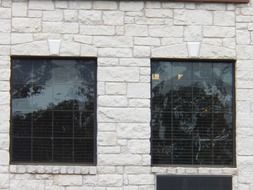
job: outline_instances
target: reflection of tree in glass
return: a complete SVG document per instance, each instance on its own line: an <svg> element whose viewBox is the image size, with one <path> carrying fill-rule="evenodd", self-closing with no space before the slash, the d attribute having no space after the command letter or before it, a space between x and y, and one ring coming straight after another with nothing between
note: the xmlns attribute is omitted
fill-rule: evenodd
<svg viewBox="0 0 253 190"><path fill-rule="evenodd" d="M20 64L15 65L12 72L19 76L21 75L23 80L19 81L14 78L13 85L13 97L22 98L30 97L34 95L39 94L44 88L43 84L52 77L52 73L50 72L52 68L53 67L48 64L44 63L38 64L30 64L30 70L27 71L27 68L22 65L22 63L18 63ZM18 77L15 78L19 79Z"/></svg>
<svg viewBox="0 0 253 190"><path fill-rule="evenodd" d="M54 131L64 136L61 137L69 136L72 137L74 131L76 130L76 135L80 138L84 139L88 137L91 139L93 138L94 116L93 117L94 109L95 93L94 84L87 85L86 77L85 74L91 75L95 75L94 71L82 73L83 69L78 70L78 66L72 65L76 69L74 71L77 77L71 81L67 81L68 85L62 85L62 87L58 88L57 101L51 102L50 94L54 86L53 78L54 68L61 66L59 65L54 65L47 61L47 65L43 63L33 66L33 70L31 70L28 77L22 77L22 84L18 83L20 81L13 81L12 85L13 89L12 95L13 101L13 125L12 130L19 136L30 136L34 138L41 136L49 138L55 137ZM22 67L16 67L15 74L25 74L25 68L22 72ZM67 153L73 154L72 146L65 147ZM54 122L54 114L57 109L58 119L59 120ZM29 108L30 104L34 105L36 102L38 106ZM16 107L15 103L19 103L21 106ZM67 151L66 148L71 148ZM51 132L54 127L53 133ZM29 103L29 106L25 105ZM61 119L62 117L62 121L58 121ZM34 130L31 130L32 126ZM94 76L92 78L94 81Z"/></svg>
<svg viewBox="0 0 253 190"><path fill-rule="evenodd" d="M155 145L152 145L161 150L156 150L160 155L161 162L168 163L168 159L170 163L179 164L231 164L232 158L232 149L231 142L233 137L232 130L232 118L231 114L232 108L232 99L231 84L224 83L221 76L215 76L216 79L214 84L210 81L203 80L201 81L192 81L192 85L182 85L172 89L169 86L173 83L169 80L161 82L152 89L153 96L152 99L152 109L156 114L152 114L153 137ZM173 82L177 82L175 78ZM163 141L157 141L158 139Z"/></svg>

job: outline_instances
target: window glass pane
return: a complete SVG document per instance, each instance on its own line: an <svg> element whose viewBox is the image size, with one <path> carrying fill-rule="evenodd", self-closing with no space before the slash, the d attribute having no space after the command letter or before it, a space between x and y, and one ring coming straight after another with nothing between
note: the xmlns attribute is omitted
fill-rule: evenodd
<svg viewBox="0 0 253 190"><path fill-rule="evenodd" d="M53 124L53 133L55 137L72 137L73 135L73 112L71 111L55 111L53 114L53 119L54 117Z"/></svg>
<svg viewBox="0 0 253 190"><path fill-rule="evenodd" d="M17 138L13 137L12 140L12 150L13 154L12 155L12 159L16 161L26 162L30 162L31 160L31 138Z"/></svg>
<svg viewBox="0 0 253 190"><path fill-rule="evenodd" d="M53 74L52 73L53 70L52 65L49 60L42 60L38 59L35 61L30 60L30 61L32 64L32 69L33 67L32 74L33 83L37 85L38 86L51 84Z"/></svg>
<svg viewBox="0 0 253 190"><path fill-rule="evenodd" d="M211 81L212 79L212 72L211 72L213 67L213 63L208 63L208 62L204 64L201 62L194 62L193 65L193 80L206 81Z"/></svg>
<svg viewBox="0 0 253 190"><path fill-rule="evenodd" d="M92 112L74 112L74 136L77 137L91 137L94 132L94 113Z"/></svg>
<svg viewBox="0 0 253 190"><path fill-rule="evenodd" d="M54 106L55 104L54 109L57 110L73 110L74 96L74 87L70 84L60 84L62 85L57 84L56 85L55 84L53 88Z"/></svg>
<svg viewBox="0 0 253 190"><path fill-rule="evenodd" d="M172 67L172 78L173 78L175 82L180 82L184 80L191 80L192 78L192 63L188 62L173 62Z"/></svg>
<svg viewBox="0 0 253 190"><path fill-rule="evenodd" d="M83 83L94 85L94 84L96 80L95 76L96 66L94 63L94 61L88 60L87 59L86 64L78 64L77 63L76 68L79 72L79 74L78 75L82 82L85 82ZM80 61L76 62L79 63L80 63Z"/></svg>
<svg viewBox="0 0 253 190"><path fill-rule="evenodd" d="M192 97L193 99L192 92L193 94L191 83L192 85L192 82L188 80L186 81L177 81L177 78L172 84L173 86L171 91L172 95L172 110L174 110L176 112L180 111L189 112L192 110Z"/></svg>
<svg viewBox="0 0 253 190"><path fill-rule="evenodd" d="M55 138L53 142L53 157L55 162L73 162L73 143L72 139ZM86 147L81 147L84 148Z"/></svg>
<svg viewBox="0 0 253 190"><path fill-rule="evenodd" d="M75 59L33 58L13 58L12 63L12 80L11 84L12 98L12 106L11 127L12 135L11 139L12 153L12 162L68 162L73 163L77 162L84 163L94 163L95 128L96 82L96 61L92 59L88 60ZM29 150L29 155L23 156L27 153L18 150L19 146L23 146ZM76 142L75 138L82 138L86 145L81 147L74 147L84 145ZM24 139L23 143L16 143L21 141Z"/></svg>
<svg viewBox="0 0 253 190"><path fill-rule="evenodd" d="M75 110L79 110L79 111L83 110L88 111L94 111L94 107L95 91L94 86L90 85L81 84L77 85L77 83L74 88L75 88L75 90L73 96L73 109Z"/></svg>
<svg viewBox="0 0 253 190"><path fill-rule="evenodd" d="M29 111L25 110L23 111L17 111L12 113L12 135L16 137L20 136L24 137L28 137L31 136L31 131L32 119L32 115Z"/></svg>
<svg viewBox="0 0 253 190"><path fill-rule="evenodd" d="M50 111L40 111L38 112L34 112L33 115L33 136L36 137L48 137L52 136L53 131L53 127L52 123L53 119L53 113Z"/></svg>
<svg viewBox="0 0 253 190"><path fill-rule="evenodd" d="M23 60L16 59L12 61L13 65L12 66L12 71L16 74L12 76L12 83L15 84L25 84L27 85L32 83L33 79L33 62L31 60L27 60L25 64L21 61Z"/></svg>
<svg viewBox="0 0 253 190"><path fill-rule="evenodd" d="M87 139L80 138L76 138L74 141L74 148L75 146L74 153L74 159L76 162L80 162L84 157L87 161L92 162L94 158L90 155L93 155L90 153L94 153L94 141Z"/></svg>
<svg viewBox="0 0 253 190"><path fill-rule="evenodd" d="M33 91L32 97L29 98L31 99L33 108L32 109L33 111L38 112L40 111L53 109L54 104L53 95L53 90L52 86L47 84L48 85L42 85L34 84L33 87L34 90Z"/></svg>
<svg viewBox="0 0 253 190"><path fill-rule="evenodd" d="M212 87L212 85L210 84L199 82L195 82L193 85L192 93L192 97L193 109L195 112L212 112L213 104Z"/></svg>
<svg viewBox="0 0 253 190"><path fill-rule="evenodd" d="M152 64L152 98L151 102L152 108L152 120L151 124L152 130L152 137L151 141L152 151L152 164L173 164L218 165L233 165L233 157L234 136L233 121L233 64L228 62L219 62L179 61L154 61ZM218 158L223 158L219 162Z"/></svg>
<svg viewBox="0 0 253 190"><path fill-rule="evenodd" d="M33 141L33 161L38 162L46 162L52 160L52 139L48 138L40 139L34 138Z"/></svg>

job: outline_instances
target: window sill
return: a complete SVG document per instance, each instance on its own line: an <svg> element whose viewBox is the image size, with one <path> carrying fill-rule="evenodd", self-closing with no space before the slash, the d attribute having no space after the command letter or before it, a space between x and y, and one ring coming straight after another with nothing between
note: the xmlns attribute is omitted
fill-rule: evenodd
<svg viewBox="0 0 253 190"><path fill-rule="evenodd" d="M152 167L151 169L152 173L159 174L178 174L185 175L189 174L204 175L211 175L209 174L216 175L233 175L231 176L237 175L238 171L238 169L236 168L222 168L224 167L218 168L199 167L167 167L163 166L165 167Z"/></svg>
<svg viewBox="0 0 253 190"><path fill-rule="evenodd" d="M63 166L57 165L59 166L43 165L10 165L10 173L21 174L27 173L32 174L78 174L91 175L95 175L97 172L96 166L87 166L83 165L77 166Z"/></svg>

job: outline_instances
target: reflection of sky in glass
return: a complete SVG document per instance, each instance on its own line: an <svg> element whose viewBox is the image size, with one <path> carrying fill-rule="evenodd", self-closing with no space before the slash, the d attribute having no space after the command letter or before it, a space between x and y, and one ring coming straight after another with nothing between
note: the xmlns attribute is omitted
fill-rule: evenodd
<svg viewBox="0 0 253 190"><path fill-rule="evenodd" d="M72 60L52 59L20 58L12 60L12 116L11 121L12 161L23 162L47 162L93 163L94 157L93 149L94 145L94 114L96 65L95 60ZM25 150L25 154L19 150Z"/></svg>
<svg viewBox="0 0 253 190"><path fill-rule="evenodd" d="M15 73L14 83L21 83L18 89L14 89L13 92L15 95L21 89L27 87L27 84L31 84L28 90L29 92L26 96L13 98L12 102L13 106L13 112L18 111L18 112L22 111L23 114L36 111L43 110L53 107L64 101L71 101L69 100L77 101L79 105L79 109L84 109L84 104L87 100L87 95L94 92L87 89L87 85L94 80L94 75L93 78L89 76L88 81L86 80L87 68L84 64L71 60L52 60L47 62L41 62L32 64L28 62L27 64L19 63L21 64L14 64L13 69ZM34 93L34 87L40 86L39 93Z"/></svg>
<svg viewBox="0 0 253 190"><path fill-rule="evenodd" d="M196 63L186 62L166 62L162 61L152 65L152 73L155 74L159 73L159 80L152 80L152 88L154 89L158 84L160 89L159 93L166 95L171 89L175 90L175 86L182 87L191 87L192 85L196 85L201 84L201 87L207 95L213 96L217 96L221 103L231 111L232 105L232 77L231 72L232 74L232 69L231 64L227 63L221 63L223 64L218 63L202 62Z"/></svg>
<svg viewBox="0 0 253 190"><path fill-rule="evenodd" d="M153 81L153 87L154 87L164 81L175 79L176 79L178 75L183 74L183 76L180 80L203 80L201 79L207 80L218 79L220 80L227 85L231 85L232 81L232 77L231 75L232 69L231 64L227 63L222 64L216 63L211 63L207 62L193 63L189 62L185 63L175 62L176 63L170 62L166 62L162 61L164 62L159 62L155 65L154 63L152 66L153 73L159 73L160 79L161 80Z"/></svg>
<svg viewBox="0 0 253 190"><path fill-rule="evenodd" d="M208 163L216 163L215 159L219 158L220 163L231 163L232 150L233 106L233 69L232 63L204 62L185 62L177 61L173 62L159 61L152 62L152 76L156 76L152 80L152 133L153 139L152 146L157 153L155 153L153 159L158 160L157 163L172 163L168 160L172 159L175 164L194 164L192 163L200 164L204 162ZM211 156L212 152L219 151ZM228 160L222 160L223 157ZM210 142L214 143L211 146Z"/></svg>

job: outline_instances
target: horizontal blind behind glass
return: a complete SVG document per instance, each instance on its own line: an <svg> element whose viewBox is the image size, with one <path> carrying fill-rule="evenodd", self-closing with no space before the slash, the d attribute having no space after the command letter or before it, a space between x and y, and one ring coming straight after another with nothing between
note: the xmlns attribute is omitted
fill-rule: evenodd
<svg viewBox="0 0 253 190"><path fill-rule="evenodd" d="M152 79L152 120L151 124L152 132L152 137L151 142L152 146L152 164L173 164L202 165L231 165L233 161L233 122L232 118L233 114L232 75L232 64L228 63L194 62L179 62L153 61L152 66L152 76L160 76Z"/></svg>
<svg viewBox="0 0 253 190"><path fill-rule="evenodd" d="M95 61L91 60L68 60L46 59L13 59L12 64L12 161L17 162L54 162L83 163L92 163L94 159L94 147L95 101Z"/></svg>

